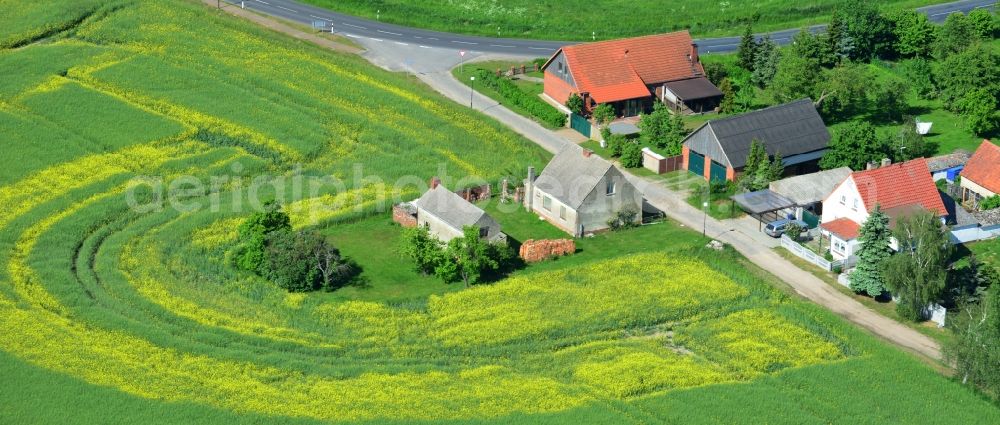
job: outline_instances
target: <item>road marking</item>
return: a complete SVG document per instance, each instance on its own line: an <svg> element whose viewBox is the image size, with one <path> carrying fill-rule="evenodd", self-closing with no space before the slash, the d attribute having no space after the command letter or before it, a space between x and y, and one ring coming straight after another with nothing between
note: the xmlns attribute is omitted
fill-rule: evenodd
<svg viewBox="0 0 1000 425"><path fill-rule="evenodd" d="M275 7L288 11L295 13L297 13L297 11L289 8L278 5L279 6L275 6Z"/></svg>
<svg viewBox="0 0 1000 425"><path fill-rule="evenodd" d="M360 26L347 23L343 23L343 25L355 28L366 30L367 28Z"/></svg>
<svg viewBox="0 0 1000 425"><path fill-rule="evenodd" d="M529 49L536 50L545 50L550 51L554 49L550 48L547 48L533 47L529 47Z"/></svg>
<svg viewBox="0 0 1000 425"><path fill-rule="evenodd" d="M258 2L266 5L270 5L271 4L262 0L255 0L258 1Z"/></svg>
<svg viewBox="0 0 1000 425"><path fill-rule="evenodd" d="M381 42L385 40L375 38L371 38L371 40L379 42Z"/></svg>
<svg viewBox="0 0 1000 425"><path fill-rule="evenodd" d="M437 41L438 39L439 38L430 37L426 38L429 40L433 40Z"/></svg>
<svg viewBox="0 0 1000 425"><path fill-rule="evenodd" d="M452 43L464 44L469 45L477 45L478 43L473 42L469 42L454 40L452 40Z"/></svg>
<svg viewBox="0 0 1000 425"><path fill-rule="evenodd" d="M412 36L417 39L421 39L424 37L418 36Z"/></svg>
<svg viewBox="0 0 1000 425"><path fill-rule="evenodd" d="M404 46L408 46L409 44L401 42L398 42L397 40L396 44Z"/></svg>
<svg viewBox="0 0 1000 425"><path fill-rule="evenodd" d="M400 36L403 34L391 32L388 31L378 30L379 33L389 34L391 35Z"/></svg>
<svg viewBox="0 0 1000 425"><path fill-rule="evenodd" d="M324 17L313 15L310 14L309 16L317 19L325 19Z"/></svg>
<svg viewBox="0 0 1000 425"><path fill-rule="evenodd" d="M346 35L348 37L355 38L359 39L363 37L361 37L356 35L350 34L345 34L347 33L343 34Z"/></svg>
<svg viewBox="0 0 1000 425"><path fill-rule="evenodd" d="M495 47L512 48L516 47L515 46L507 45L502 45L492 44L489 46Z"/></svg>
<svg viewBox="0 0 1000 425"><path fill-rule="evenodd" d="M430 47L422 45L419 45L420 48L430 49Z"/></svg>

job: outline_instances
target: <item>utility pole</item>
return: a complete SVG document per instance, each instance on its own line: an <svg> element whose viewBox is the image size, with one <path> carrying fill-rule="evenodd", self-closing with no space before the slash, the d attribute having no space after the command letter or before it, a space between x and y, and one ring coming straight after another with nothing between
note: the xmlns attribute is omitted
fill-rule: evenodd
<svg viewBox="0 0 1000 425"><path fill-rule="evenodd" d="M474 89L475 80L475 76L471 76L470 79L471 83L470 100L470 108L474 108L473 103L475 90Z"/></svg>
<svg viewBox="0 0 1000 425"><path fill-rule="evenodd" d="M709 202L703 202L703 237L707 237L707 209L709 205Z"/></svg>

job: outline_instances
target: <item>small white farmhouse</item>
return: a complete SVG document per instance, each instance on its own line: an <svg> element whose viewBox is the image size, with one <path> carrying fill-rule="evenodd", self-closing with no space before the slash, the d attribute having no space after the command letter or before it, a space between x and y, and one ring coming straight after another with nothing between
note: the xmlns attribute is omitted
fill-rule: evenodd
<svg viewBox="0 0 1000 425"><path fill-rule="evenodd" d="M447 189L435 179L432 183L432 187L412 204L417 208L417 225L427 227L430 233L444 242L463 236L464 227L471 226L479 229L480 237L491 242L502 241L506 239L497 221L480 208Z"/></svg>
<svg viewBox="0 0 1000 425"><path fill-rule="evenodd" d="M936 187L925 159L921 158L903 163L888 165L874 169L851 173L824 201L821 227L825 235L830 237L832 256L841 261L855 255L860 244L859 237L860 229L877 205L888 215L893 225L896 219L923 210L930 211L936 214L944 220L948 214L940 193Z"/></svg>
<svg viewBox="0 0 1000 425"><path fill-rule="evenodd" d="M535 178L533 169L529 170L529 175L526 182L525 205L528 210L534 212L557 227L577 237L609 229L608 221L614 214L627 208L635 213L635 220L641 219L642 195L613 164L576 145L571 145L564 148L547 164L541 175Z"/></svg>

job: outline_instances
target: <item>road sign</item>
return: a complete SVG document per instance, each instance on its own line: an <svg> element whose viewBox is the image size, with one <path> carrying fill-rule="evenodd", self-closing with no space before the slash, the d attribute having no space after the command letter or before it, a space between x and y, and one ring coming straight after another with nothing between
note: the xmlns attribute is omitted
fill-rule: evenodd
<svg viewBox="0 0 1000 425"><path fill-rule="evenodd" d="M318 20L312 22L312 24L313 28L318 29L322 29L326 27L326 21Z"/></svg>
<svg viewBox="0 0 1000 425"><path fill-rule="evenodd" d="M460 56L464 57L465 56L467 52L463 50L462 50L458 53L460 53Z"/></svg>

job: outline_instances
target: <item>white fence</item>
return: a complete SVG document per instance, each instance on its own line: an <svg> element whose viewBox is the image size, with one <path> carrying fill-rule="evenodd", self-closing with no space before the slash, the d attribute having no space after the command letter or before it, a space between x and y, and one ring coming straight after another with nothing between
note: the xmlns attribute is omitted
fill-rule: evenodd
<svg viewBox="0 0 1000 425"><path fill-rule="evenodd" d="M833 269L834 263L826 259L805 247L794 241L786 235L781 235L781 246L799 257L825 270L832 271Z"/></svg>
<svg viewBox="0 0 1000 425"><path fill-rule="evenodd" d="M1000 237L1000 225L981 227L976 225L958 228L954 228L951 232L950 238L953 244L961 244L999 237Z"/></svg>

